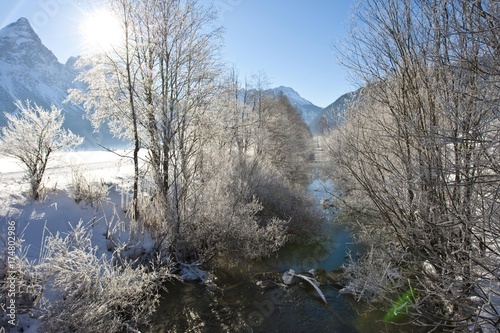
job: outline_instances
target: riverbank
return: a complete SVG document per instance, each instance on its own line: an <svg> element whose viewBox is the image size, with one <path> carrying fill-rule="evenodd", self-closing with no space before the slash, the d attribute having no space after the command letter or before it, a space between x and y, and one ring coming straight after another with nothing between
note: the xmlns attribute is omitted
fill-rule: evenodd
<svg viewBox="0 0 500 333"><path fill-rule="evenodd" d="M315 157L309 167L307 181L303 184L304 190L314 197L315 204L322 214L321 231L314 241L304 242L297 241L288 243L274 255L259 261L249 261L232 268L217 268L214 273L214 285L208 286L197 283L185 284L177 282L166 284L168 291L163 294L161 303L153 320L152 332L322 332L371 332L386 331L387 325L382 322L384 313L367 311L363 304L358 303L349 296L339 293L340 286L330 282L319 287L326 298L326 305L313 288L303 284L287 286L280 280L283 273L291 268L296 272L307 272L312 269L323 269L327 272L338 270L346 261L347 252L356 255L362 248L353 242L351 231L341 222L336 219L330 206L324 207L325 200L330 199L333 184L330 180L323 178L321 170L327 160L326 155L317 140L314 151Z"/></svg>

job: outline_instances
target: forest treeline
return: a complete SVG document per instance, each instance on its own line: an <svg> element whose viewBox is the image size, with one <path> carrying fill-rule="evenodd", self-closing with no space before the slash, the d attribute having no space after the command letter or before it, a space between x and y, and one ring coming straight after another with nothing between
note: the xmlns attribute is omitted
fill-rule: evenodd
<svg viewBox="0 0 500 333"><path fill-rule="evenodd" d="M500 4L495 1L463 0L435 1L392 0L382 1L368 0L361 2L355 13L353 27L345 44L339 48L343 55L343 61L364 88L343 116L346 121L331 133L328 140L333 172L346 213L353 212L359 223L358 237L367 244L368 252L360 261L351 263L346 270L352 279L348 290L360 298L384 303L386 311L393 304L399 304L398 312L409 313L414 323L457 331L496 331L500 326L500 196L500 109ZM405 302L393 303L405 295Z"/></svg>

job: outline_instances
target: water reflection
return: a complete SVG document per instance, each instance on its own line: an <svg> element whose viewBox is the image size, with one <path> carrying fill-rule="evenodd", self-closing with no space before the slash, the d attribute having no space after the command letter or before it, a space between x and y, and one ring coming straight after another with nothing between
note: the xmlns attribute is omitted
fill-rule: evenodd
<svg viewBox="0 0 500 333"><path fill-rule="evenodd" d="M158 310L155 326L153 332L359 332L353 327L357 316L348 299L339 295L337 291L330 287L323 288L329 305L324 305L313 291L299 286L286 287L282 285L271 286L267 284L263 286L241 276L243 280L233 285L226 282L220 285L220 290L212 291L201 285L187 285L177 284L170 286L168 294L164 294L164 300Z"/></svg>
<svg viewBox="0 0 500 333"><path fill-rule="evenodd" d="M209 288L199 284L184 284L179 282L167 285L168 291L162 295L162 301L155 318L152 332L357 332L354 326L357 316L350 299L342 296L331 286L323 286L322 290L327 298L328 306L323 303L314 290L300 286L286 286L280 282L281 273L291 268L298 272L320 267L328 271L341 266L345 259L346 252L352 244L350 234L345 228L331 223L325 219L323 234L320 241L306 245L296 243L288 244L274 256L261 261L249 263L230 270L217 270L217 287ZM319 206L321 201L329 196L327 192L331 187L331 183L315 178L308 185L308 191L316 197ZM273 278L265 279L261 272L268 272Z"/></svg>
<svg viewBox="0 0 500 333"><path fill-rule="evenodd" d="M312 268L323 268L327 273L342 266L346 259L346 253L360 250L352 241L351 234L344 225L333 222L331 212L325 212L322 235L317 242L306 244L294 243L288 244L275 255L264 260L253 262L228 270L215 271L217 287L210 288L199 284L185 284L178 282L166 286L169 291L163 294L163 299L155 317L152 332L207 332L211 333L226 332L340 332L344 333L359 332L399 332L401 327L389 327L382 322L383 312L369 312L351 298L341 294L330 284L320 287L328 302L326 306L313 289L301 285L287 286L281 283L280 278L281 274L291 268L298 272L306 272ZM330 198L332 183L324 179L315 171L307 186L307 190L317 199L317 204L321 205L324 200Z"/></svg>

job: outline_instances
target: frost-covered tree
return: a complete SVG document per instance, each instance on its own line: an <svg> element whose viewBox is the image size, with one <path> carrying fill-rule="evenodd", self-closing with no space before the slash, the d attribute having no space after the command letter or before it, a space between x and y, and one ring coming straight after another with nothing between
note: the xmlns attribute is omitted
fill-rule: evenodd
<svg viewBox="0 0 500 333"><path fill-rule="evenodd" d="M265 154L267 159L289 179L295 178L310 157L311 149L311 134L307 126L296 109L291 105L287 97L281 95L267 101L266 103L269 110L263 117L263 127L264 145L261 151Z"/></svg>
<svg viewBox="0 0 500 333"><path fill-rule="evenodd" d="M134 210L140 226L151 233L156 245L154 251L174 251L180 260L197 253L235 253L231 249L239 244L249 244L246 251L241 251L241 257L251 258L271 252L284 243L290 211L279 211L287 200L282 200L289 181L287 176L295 170L294 159L300 163L306 145L302 144L304 127L296 126L299 118L270 102L263 89L263 78L256 80L256 95L240 89L235 72L226 80L219 56L221 41L221 29L214 25L216 12L194 0L107 0L114 14L123 24L125 42L107 52L83 61L84 70L79 79L85 83L86 89L72 91L69 98L84 105L96 127L106 122L115 134L135 142L135 152L141 147L146 153L141 173L137 163L134 189L136 206ZM271 119L271 107L279 110L266 128L266 118ZM219 212L230 212L231 218L225 220ZM275 202L273 209L269 210L271 200ZM300 131L286 133L287 128ZM263 217L262 211L273 211ZM279 154L273 154L275 144ZM289 203L297 198L291 195ZM264 148L265 143L274 147Z"/></svg>
<svg viewBox="0 0 500 333"><path fill-rule="evenodd" d="M179 1L144 1L136 7L141 14L141 19L135 27L135 37L140 45L138 49L140 101L144 116L143 121L145 129L144 145L149 149L147 162L151 169L156 204L162 208L164 215L158 220L154 221L155 227L163 233L169 233L165 239L174 244L182 242L185 224L196 215L199 208L197 201L198 190L203 184L199 181L204 139L202 119L211 112L213 117L218 117L218 110L209 108L211 97L217 93L217 80L219 72L220 29L213 27L215 14L210 8L206 9L195 0Z"/></svg>
<svg viewBox="0 0 500 333"><path fill-rule="evenodd" d="M1 150L4 155L15 157L23 164L26 172L26 177L30 184L30 194L36 201L39 197L39 193L45 170L51 154L55 151L75 147L82 143L83 139L74 134L70 131L63 128L64 115L60 109L52 105L50 110L46 110L35 104L28 101L24 104L18 100L15 104L20 112L14 114L4 113L7 120L7 125L1 129L1 135L0 142Z"/></svg>
<svg viewBox="0 0 500 333"><path fill-rule="evenodd" d="M200 128L202 115L207 113L209 98L217 93L218 57L220 30L212 26L216 15L210 8L206 9L194 0L185 1L173 0L166 1L154 0L110 0L106 2L113 13L122 24L124 40L112 50L83 61L85 68L79 79L87 85L86 89L71 91L70 99L78 103L83 103L96 127L107 122L116 135L134 141L134 158L136 173L134 184L134 216L139 216L138 192L143 190L153 197L149 204L143 205L142 223L158 234L156 238L160 244L167 240L175 243L178 235L182 234L183 223L194 213L198 183L194 181L201 162L200 155L203 138ZM139 172L137 153L140 147L147 149L148 154L145 160L148 172L145 176L151 186L139 189Z"/></svg>
<svg viewBox="0 0 500 333"><path fill-rule="evenodd" d="M110 0L104 3L109 5L110 10L121 24L121 37L110 50L87 56L81 57L77 63L83 70L76 79L85 85L80 89L70 89L68 100L74 103L83 105L89 117L94 128L98 129L104 124L108 125L113 135L118 138L128 140L133 143L132 157L134 166L134 174L132 208L131 218L139 219L138 197L139 191L139 152L141 145L139 110L137 99L138 79L138 63L136 58L137 46L133 41L134 23L138 16L134 6L134 1L124 0L114 1Z"/></svg>

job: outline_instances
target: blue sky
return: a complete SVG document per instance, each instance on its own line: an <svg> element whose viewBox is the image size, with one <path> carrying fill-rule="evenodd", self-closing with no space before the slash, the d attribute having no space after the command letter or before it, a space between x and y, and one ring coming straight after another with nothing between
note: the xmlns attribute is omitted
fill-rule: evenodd
<svg viewBox="0 0 500 333"><path fill-rule="evenodd" d="M303 97L323 108L337 99L341 95L355 88L347 82L347 72L339 65L332 45L344 37L345 29L349 19L349 11L355 0L202 0L203 4L212 2L222 15L217 22L225 27L225 45L223 51L226 60L237 68L242 78L250 78L252 74L262 71L269 77L271 87L282 85L292 87ZM21 17L27 18L42 41L63 63L71 56L82 54L82 46L79 28L85 9L81 0L0 0L0 26L3 27Z"/></svg>

